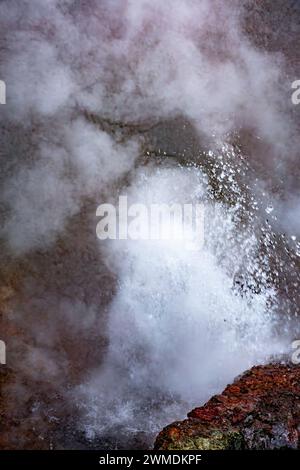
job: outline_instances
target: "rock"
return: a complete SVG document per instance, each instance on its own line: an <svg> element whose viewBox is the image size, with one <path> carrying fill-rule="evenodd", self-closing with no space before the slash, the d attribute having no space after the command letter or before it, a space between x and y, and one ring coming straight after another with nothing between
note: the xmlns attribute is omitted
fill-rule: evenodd
<svg viewBox="0 0 300 470"><path fill-rule="evenodd" d="M221 395L213 396L203 407L193 409L188 415L188 419L171 424L161 431L156 440L155 445L155 450L206 450L245 449L281 449L285 448L300 449L300 367L295 365L269 364L271 365L254 367L236 379L232 385L228 385Z"/></svg>

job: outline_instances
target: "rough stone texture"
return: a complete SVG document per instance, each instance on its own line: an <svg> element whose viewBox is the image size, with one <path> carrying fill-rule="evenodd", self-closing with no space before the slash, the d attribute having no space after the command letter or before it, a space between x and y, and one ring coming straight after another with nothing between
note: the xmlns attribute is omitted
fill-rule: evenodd
<svg viewBox="0 0 300 470"><path fill-rule="evenodd" d="M265 366L257 366L236 379L233 384L227 386L221 395L214 396L202 407L192 410L188 415L188 419L181 422L175 422L161 431L156 440L155 449L166 450L190 450L194 449L205 450L230 449L278 449L285 448L300 449L300 367L295 365L272 364Z"/></svg>

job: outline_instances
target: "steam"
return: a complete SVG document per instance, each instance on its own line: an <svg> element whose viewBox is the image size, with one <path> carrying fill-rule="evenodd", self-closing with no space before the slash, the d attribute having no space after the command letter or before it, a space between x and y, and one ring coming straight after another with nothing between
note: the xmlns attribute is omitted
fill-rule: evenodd
<svg viewBox="0 0 300 470"><path fill-rule="evenodd" d="M50 370L59 391L77 403L81 413L77 428L91 438L111 439L115 436L145 432L147 445L160 426L183 416L192 405L198 405L246 368L286 349L290 336L287 320L278 335L278 315L283 309L292 315L297 306L290 291L282 298L276 276L298 288L298 273L291 282L284 270L288 262L281 257L279 244L270 247L269 241L285 231L294 237L299 235L299 225L294 221L300 205L297 193L287 194L294 184L291 166L296 158L297 128L289 109L289 101L283 92L286 57L256 48L243 30L244 2L213 0L90 0L4 1L0 3L0 26L5 35L1 41L1 77L7 82L7 105L1 114L4 148L10 163L3 162L3 188L1 192L4 223L2 233L6 249L13 260L32 256L40 250L51 254L61 239L70 240L74 220L81 216L84 224L87 209L94 216L98 203L116 201L118 194L128 194L132 202L202 202L205 206L205 246L194 254L183 247L149 242L116 242L99 245L91 256L117 280L116 288L106 305L89 298L86 305L77 298L77 286L72 289L73 303L65 303L64 293L45 296L42 311L56 311L57 329L49 313L43 313L51 327L50 338L61 335L61 322L69 325L68 334L75 340L80 330L87 340L99 330L104 317L108 346L97 367L93 364L80 378L80 385L67 392L64 388L65 376L72 366L72 357L55 366L58 360L48 341L33 325L34 316L27 319L17 313L14 320L38 340L28 353L25 373L37 380L33 367L38 363L41 376ZM190 162L172 163L167 158L158 164L144 160L154 152L146 150L159 138L157 128L176 119L173 150L176 155L176 132L189 127L197 135L198 151L189 156ZM273 198L274 186L285 177L290 178L283 197ZM251 135L252 152L245 156L239 146L245 132ZM291 248L292 269L297 269L298 240L293 238ZM29 286L26 295L39 301L39 294ZM85 240L95 237L96 220ZM270 202L275 207L271 217L265 215ZM100 283L97 288L101 294L109 287ZM275 165L276 171L271 179L269 168ZM281 266L282 272L276 274L274 264Z"/></svg>
<svg viewBox="0 0 300 470"><path fill-rule="evenodd" d="M1 28L6 34L2 66L9 90L9 106L5 107L4 121L14 121L31 132L37 147L21 155L17 165L23 168L7 182L8 189L4 191L4 200L8 206L20 211L28 222L19 231L19 217L12 216L7 225L8 237L13 249L28 249L37 242L26 227L41 217L40 204L34 209L30 200L25 209L27 198L39 198L41 191L45 218L34 231L46 242L53 240L52 232L57 233L67 219L80 209L80 201L86 194L80 182L85 177L83 185L89 187L101 172L102 178L96 184L101 188L130 168L138 152L137 146L125 145L123 151L126 155L119 157L120 165L112 164L110 155L121 152L119 147L114 147L111 138L82 120L80 111L96 113L100 119L133 123L162 120L179 115L187 117L203 133L220 139L225 134L242 126L253 128L274 147L274 151L288 153L291 130L279 86L280 70L284 60L277 55L268 55L255 49L240 31L239 18L240 9L234 0L230 8L219 1L152 1L144 0L115 2L47 1L41 6L39 1L14 2L1 2ZM22 166L26 157L37 160L36 179L42 182L45 172L52 188L51 179L66 182L53 191L36 187ZM18 191L12 198L10 189L17 181ZM75 172L71 181L66 166ZM82 155L78 157L78 139L81 143ZM43 202L43 197L51 202L51 209ZM18 238L14 233L18 229ZM99 151L103 156L98 158Z"/></svg>
<svg viewBox="0 0 300 470"><path fill-rule="evenodd" d="M207 182L201 171L194 169L184 170L171 168L149 173L142 169L136 176L133 186L129 190L129 198L150 204L163 200L168 204L180 201L202 201L205 205L205 246L194 252L181 245L163 242L143 241L111 242L106 259L119 274L119 289L110 307L109 326L110 342L106 361L100 369L93 373L88 385L81 387L80 391L88 401L83 406L87 414L85 424L88 437L114 436L122 444L122 436L128 434L147 434L153 437L158 428L168 422L184 416L186 409L203 402L226 384L229 378L235 376L255 363L263 362L274 353L282 353L285 349L284 341L275 334L276 319L272 306L276 301L275 291L262 281L261 292L255 295L248 292L241 297L233 288L231 275L224 268L231 265L236 273L244 256L248 256L248 270L259 270L259 247L257 239L246 230L237 234L236 219L238 208L229 210L221 204L214 204L206 197L209 191ZM240 245L230 243L238 238Z"/></svg>

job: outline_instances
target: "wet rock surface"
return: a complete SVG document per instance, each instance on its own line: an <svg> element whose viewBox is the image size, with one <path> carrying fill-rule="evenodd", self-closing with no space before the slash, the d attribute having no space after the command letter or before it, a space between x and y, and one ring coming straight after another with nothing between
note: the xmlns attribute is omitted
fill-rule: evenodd
<svg viewBox="0 0 300 470"><path fill-rule="evenodd" d="M295 365L270 364L272 365L254 367L239 377L220 394L213 397L203 406L192 410L188 415L188 419L171 424L161 431L155 442L155 450L190 450L197 449L202 450L235 449L280 449L285 448L300 449L300 367Z"/></svg>

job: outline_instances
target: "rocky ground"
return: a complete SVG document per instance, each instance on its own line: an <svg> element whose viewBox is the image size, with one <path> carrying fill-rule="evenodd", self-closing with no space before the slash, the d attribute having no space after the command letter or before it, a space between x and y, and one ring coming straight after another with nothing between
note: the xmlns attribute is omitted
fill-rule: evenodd
<svg viewBox="0 0 300 470"><path fill-rule="evenodd" d="M161 431L156 440L155 445L155 450L195 450L252 449L280 449L285 448L300 449L300 367L295 365L270 364L270 365L254 367L239 377L220 394L213 397L202 407L192 410L188 415L188 419L171 424Z"/></svg>

